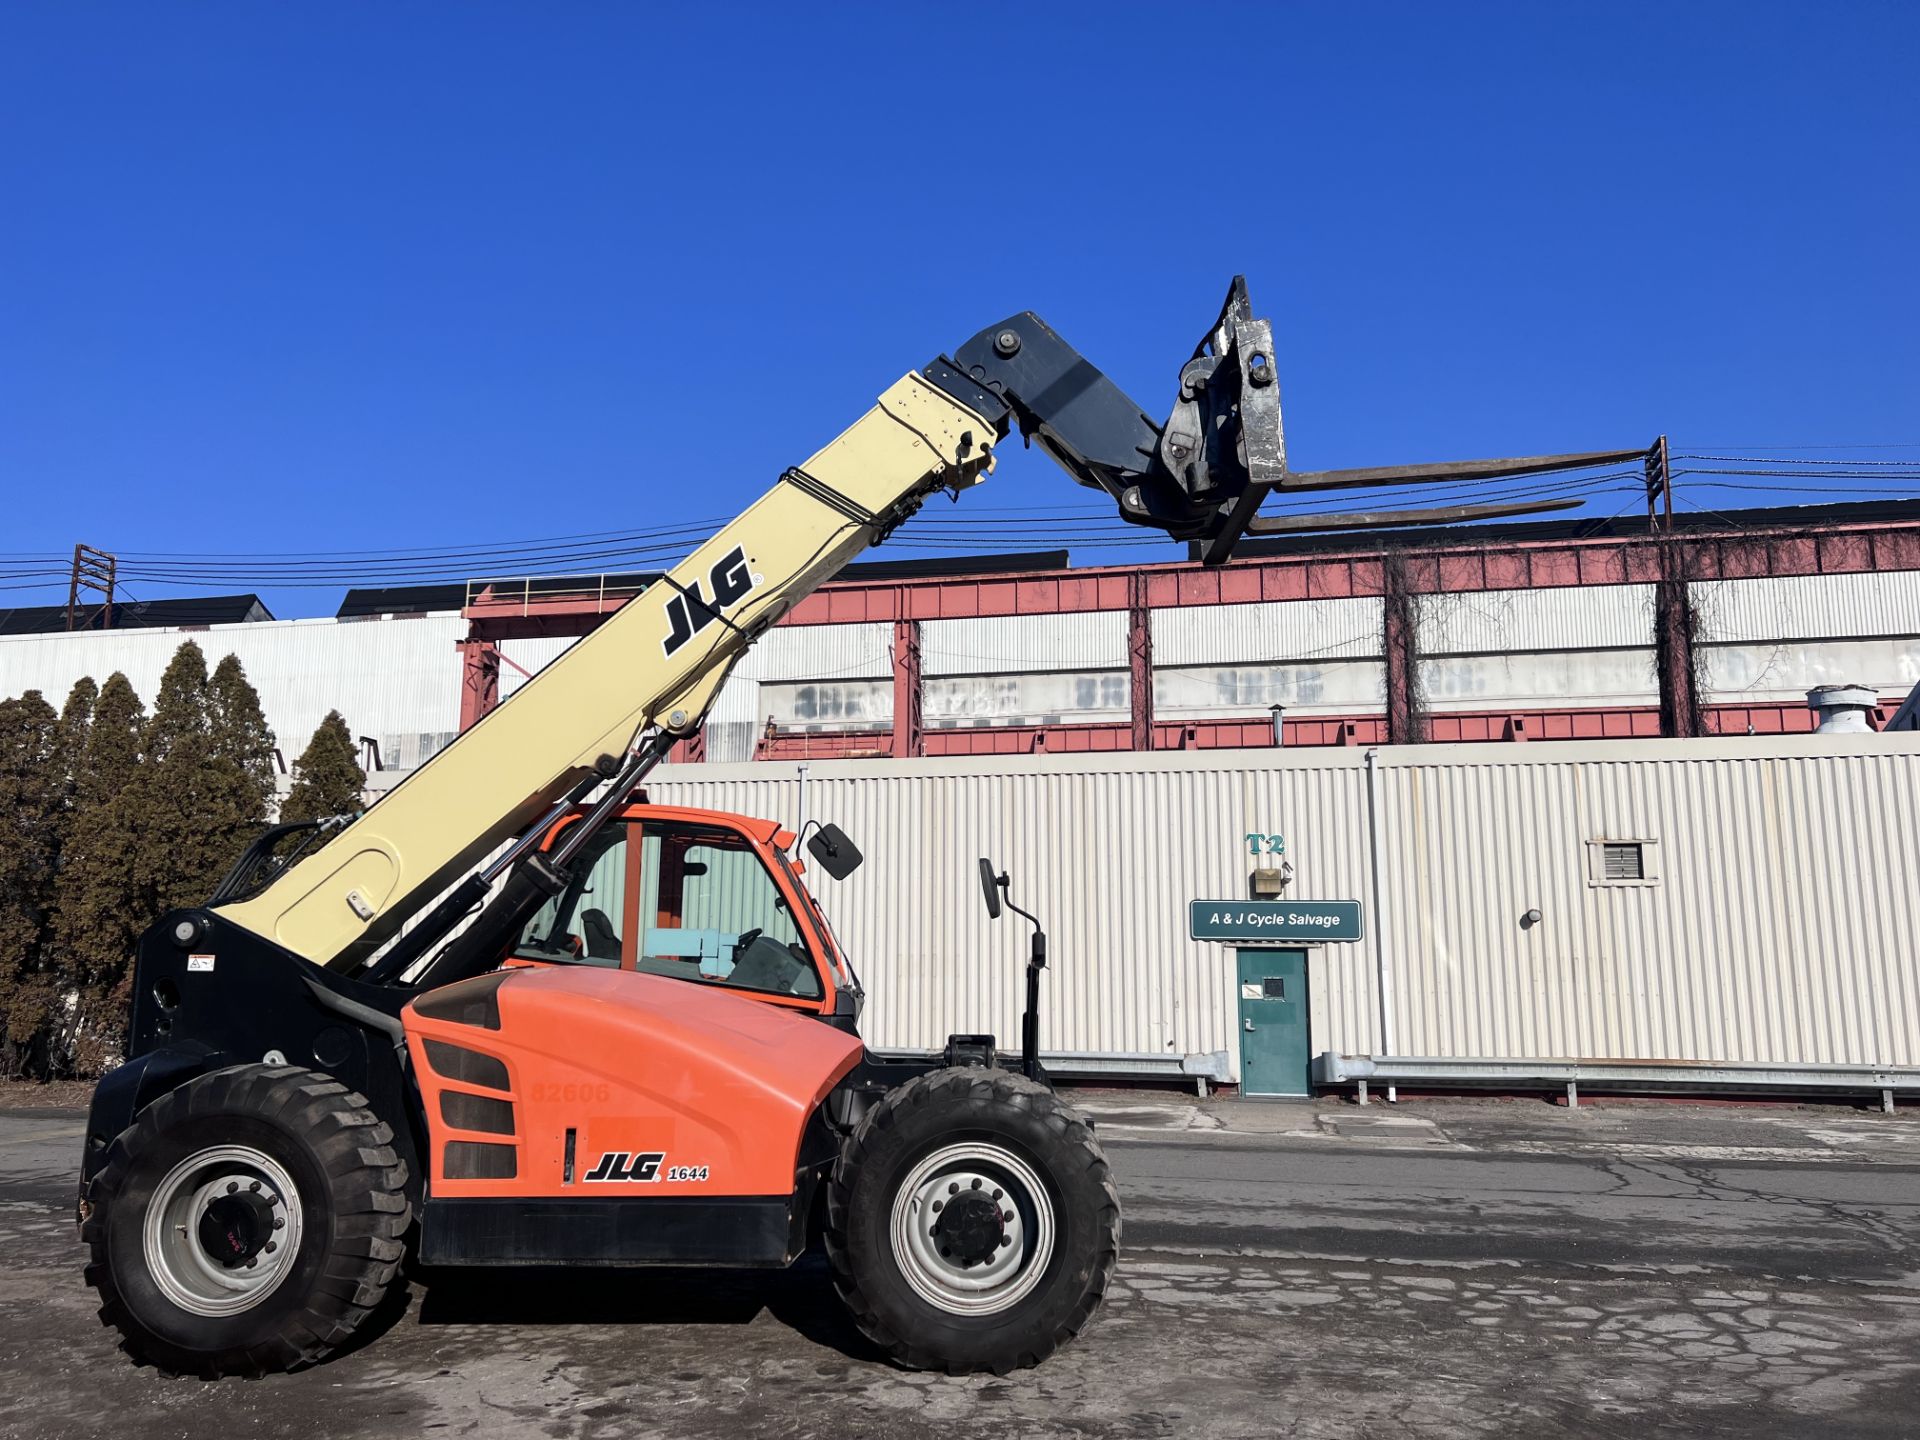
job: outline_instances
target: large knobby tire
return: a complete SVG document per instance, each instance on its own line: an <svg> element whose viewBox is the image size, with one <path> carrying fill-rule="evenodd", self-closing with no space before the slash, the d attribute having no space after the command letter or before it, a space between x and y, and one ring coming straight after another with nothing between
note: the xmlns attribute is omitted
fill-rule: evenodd
<svg viewBox="0 0 1920 1440"><path fill-rule="evenodd" d="M931 1072L892 1091L869 1111L845 1145L829 1181L826 1238L837 1286L861 1330L900 1364L958 1374L987 1371L999 1374L1039 1363L1086 1327L1103 1301L1116 1266L1121 1225L1119 1201L1091 1127L1042 1085L998 1069L957 1068Z"/></svg>
<svg viewBox="0 0 1920 1440"><path fill-rule="evenodd" d="M347 1340L381 1301L402 1260L410 1212L406 1165L392 1146L392 1130L372 1113L365 1098L323 1075L291 1066L242 1065L202 1076L154 1101L112 1143L83 1196L81 1236L91 1252L85 1278L99 1293L101 1321L120 1331L130 1353L169 1371L212 1377L289 1370L318 1360Z"/></svg>

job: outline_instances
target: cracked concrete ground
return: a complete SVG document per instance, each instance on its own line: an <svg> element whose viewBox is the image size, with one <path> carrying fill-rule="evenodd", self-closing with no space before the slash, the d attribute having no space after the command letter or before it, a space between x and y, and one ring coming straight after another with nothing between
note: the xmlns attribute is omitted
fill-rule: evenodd
<svg viewBox="0 0 1920 1440"><path fill-rule="evenodd" d="M970 1436L1739 1435L1899 1436L1920 1434L1920 1121L1834 1109L1642 1105L1565 1111L1534 1103L1471 1102L1375 1107L1203 1103L1107 1094L1080 1097L1098 1116L1126 1206L1126 1241L1116 1294L1085 1339L1034 1372L965 1381L900 1372L875 1358L841 1316L816 1260L775 1276L655 1272L444 1275L414 1286L364 1345L306 1373L251 1382L178 1381L132 1364L95 1323L70 1218L78 1112L0 1111L0 1436L291 1436L918 1436L936 1428Z"/></svg>

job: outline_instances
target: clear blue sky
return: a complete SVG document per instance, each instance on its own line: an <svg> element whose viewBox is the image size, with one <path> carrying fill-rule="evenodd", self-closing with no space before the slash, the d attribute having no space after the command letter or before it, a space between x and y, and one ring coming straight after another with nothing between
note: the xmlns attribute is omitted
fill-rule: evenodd
<svg viewBox="0 0 1920 1440"><path fill-rule="evenodd" d="M80 540L125 553L398 550L659 526L731 513L856 416L888 381L1013 310L1035 308L1154 412L1235 271L1275 321L1292 463L1301 468L1634 445L1669 430L1679 448L1829 446L1920 464L1920 184L1920 6L1748 4L867 6L11 4L0 15L0 554L60 553ZM1096 505L1037 456L1015 456L966 510L979 517ZM278 614L331 613L338 587L264 591ZM0 594L0 604L64 600L64 581ZM1696 490L1714 508L1793 497Z"/></svg>

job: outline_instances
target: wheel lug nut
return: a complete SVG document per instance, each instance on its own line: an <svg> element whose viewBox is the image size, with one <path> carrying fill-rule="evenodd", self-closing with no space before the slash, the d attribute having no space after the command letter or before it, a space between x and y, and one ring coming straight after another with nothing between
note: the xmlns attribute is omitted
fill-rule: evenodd
<svg viewBox="0 0 1920 1440"><path fill-rule="evenodd" d="M959 1186L957 1182L949 1184L949 1195L957 1194L959 1190Z"/></svg>
<svg viewBox="0 0 1920 1440"><path fill-rule="evenodd" d="M237 1192L239 1188L237 1182L231 1181L227 1183L226 1190L226 1194L233 1194Z"/></svg>
<svg viewBox="0 0 1920 1440"><path fill-rule="evenodd" d="M258 1256L253 1257L249 1257L245 1263L245 1268L250 1269L256 1268L258 1261Z"/></svg>
<svg viewBox="0 0 1920 1440"><path fill-rule="evenodd" d="M1003 1236L1000 1242L1000 1248L1006 1248L1012 1245L1012 1238L1009 1236Z"/></svg>
<svg viewBox="0 0 1920 1440"><path fill-rule="evenodd" d="M939 1213L943 1208L945 1202L937 1200L933 1202L931 1209L935 1213Z"/></svg>
<svg viewBox="0 0 1920 1440"><path fill-rule="evenodd" d="M260 1182L256 1180L249 1183L249 1190L256 1193L261 1191L262 1187Z"/></svg>
<svg viewBox="0 0 1920 1440"><path fill-rule="evenodd" d="M1012 1211L1001 1212L1000 1217L1004 1223L1012 1223L1015 1217Z"/></svg>
<svg viewBox="0 0 1920 1440"><path fill-rule="evenodd" d="M992 1198L997 1201L1003 1198L1003 1191L997 1187L992 1193Z"/></svg>
<svg viewBox="0 0 1920 1440"><path fill-rule="evenodd" d="M971 1181L971 1188L976 1191L984 1187L982 1180L976 1177Z"/></svg>
<svg viewBox="0 0 1920 1440"><path fill-rule="evenodd" d="M273 1229L280 1229L285 1227L285 1216L276 1216L273 1220Z"/></svg>
<svg viewBox="0 0 1920 1440"><path fill-rule="evenodd" d="M273 1253L277 1248L277 1242L269 1240L265 1244L263 1248L266 1253Z"/></svg>

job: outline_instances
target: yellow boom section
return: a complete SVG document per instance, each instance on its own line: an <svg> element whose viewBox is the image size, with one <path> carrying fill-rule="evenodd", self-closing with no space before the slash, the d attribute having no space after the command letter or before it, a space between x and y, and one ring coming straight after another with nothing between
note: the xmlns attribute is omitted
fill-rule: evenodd
<svg viewBox="0 0 1920 1440"><path fill-rule="evenodd" d="M224 917L316 962L338 968L357 968L425 904L503 843L527 829L606 755L623 756L641 731L654 726L685 735L696 729L734 662L754 638L934 491L973 485L992 464L993 426L918 375L908 374L886 391L872 409L648 590L583 639L346 829L251 899L221 908Z"/></svg>

